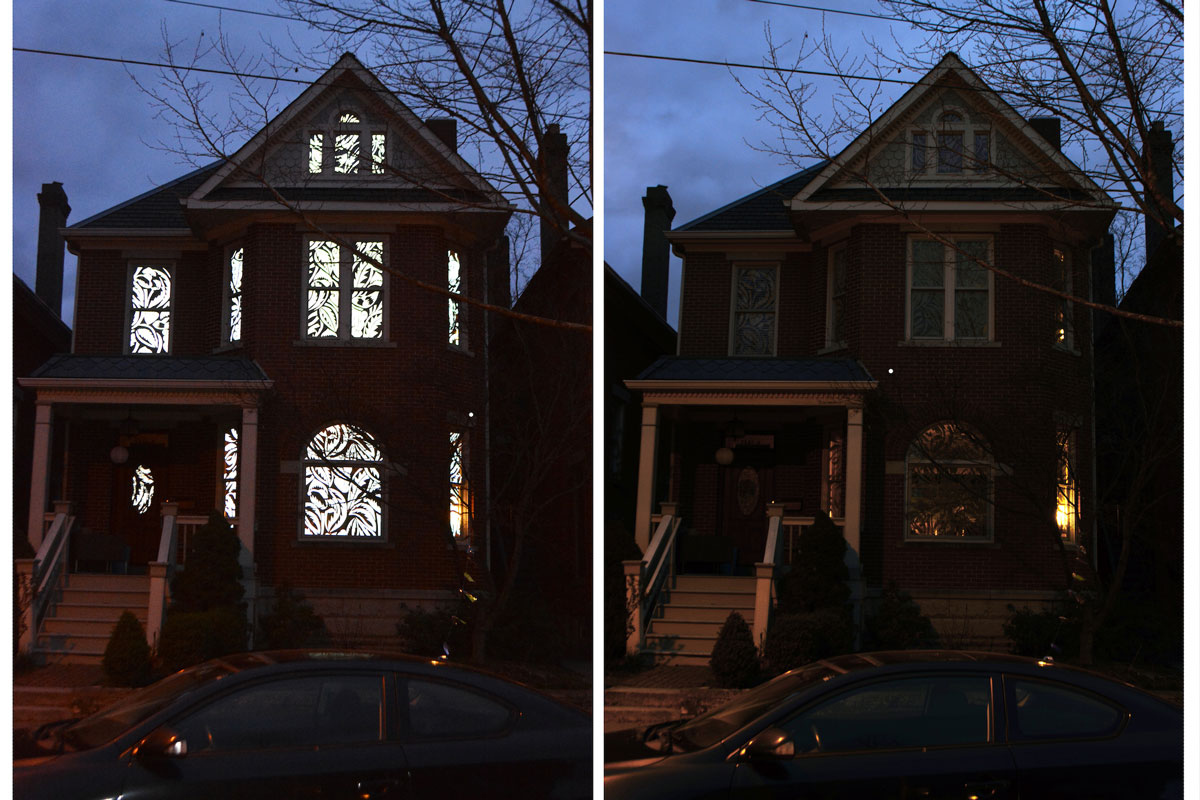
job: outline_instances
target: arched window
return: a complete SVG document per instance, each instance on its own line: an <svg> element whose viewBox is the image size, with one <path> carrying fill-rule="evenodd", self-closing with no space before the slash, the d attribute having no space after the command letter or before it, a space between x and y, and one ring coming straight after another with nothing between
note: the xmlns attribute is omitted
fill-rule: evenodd
<svg viewBox="0 0 1200 800"><path fill-rule="evenodd" d="M977 119L968 121L961 111L950 109L936 117L931 128L911 131L912 151L912 168L915 173L926 174L932 169L934 175L957 175L966 172L986 172L992 164L992 141L990 125Z"/></svg>
<svg viewBox="0 0 1200 800"><path fill-rule="evenodd" d="M967 426L944 420L929 427L914 439L906 457L907 494L906 498L907 540L991 540L994 461L985 440Z"/></svg>
<svg viewBox="0 0 1200 800"><path fill-rule="evenodd" d="M383 538L382 500L382 453L370 435L356 426L340 423L324 428L311 439L306 449L304 461L305 500L302 536L306 538L343 537L365 539Z"/></svg>
<svg viewBox="0 0 1200 800"><path fill-rule="evenodd" d="M382 124L373 124L355 109L343 109L334 115L332 128L310 132L308 139L309 156L308 165L309 174L355 175L360 174L385 174L387 161L387 136Z"/></svg>

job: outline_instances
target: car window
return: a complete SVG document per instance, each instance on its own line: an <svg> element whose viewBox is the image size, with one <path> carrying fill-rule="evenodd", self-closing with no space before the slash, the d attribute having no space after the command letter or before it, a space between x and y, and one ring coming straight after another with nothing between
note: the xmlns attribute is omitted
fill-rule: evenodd
<svg viewBox="0 0 1200 800"><path fill-rule="evenodd" d="M434 738L497 734L508 727L513 712L506 705L471 690L444 683L409 679L407 683L407 712L410 735L419 738Z"/></svg>
<svg viewBox="0 0 1200 800"><path fill-rule="evenodd" d="M382 676L319 676L315 675L264 682L245 687L208 704L174 725L176 732L188 742L189 753L289 747L313 747L376 742L382 738Z"/></svg>
<svg viewBox="0 0 1200 800"><path fill-rule="evenodd" d="M991 718L990 678L983 676L926 676L875 682L852 689L819 704L786 721L782 726L791 736L797 753L846 751L977 744L990 742Z"/></svg>
<svg viewBox="0 0 1200 800"><path fill-rule="evenodd" d="M1108 736L1118 729L1124 718L1124 711L1089 693L1056 683L1009 678L1012 683L1013 718L1016 735L1026 738L1090 738Z"/></svg>

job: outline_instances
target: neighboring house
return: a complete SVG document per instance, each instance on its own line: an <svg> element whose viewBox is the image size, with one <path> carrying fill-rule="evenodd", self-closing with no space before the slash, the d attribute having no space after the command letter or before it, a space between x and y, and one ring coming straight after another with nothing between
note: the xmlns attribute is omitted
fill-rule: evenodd
<svg viewBox="0 0 1200 800"><path fill-rule="evenodd" d="M161 623L163 590L187 529L222 511L237 529L251 610L284 582L302 591L342 642L376 643L393 635L404 606L429 606L457 596L469 543L483 543L471 514L487 505L487 374L485 312L435 291L443 288L487 303L489 286L507 286L507 257L496 257L512 207L456 153L451 120L420 120L348 53L227 161L210 165L64 229L67 245L78 257L74 349L52 359L19 385L35 399L38 414L27 535L35 549L48 542L35 569L46 599L59 585L61 602L35 608L37 631L27 644L41 653L97 657L113 624L70 625L63 616L108 620L119 603L139 609L152 642ZM67 471L61 491L49 486L47 469L50 430L68 433ZM101 589L111 601L67 595L83 588ZM54 524L45 519L53 501L68 501ZM125 573L100 579L79 572Z"/></svg>
<svg viewBox="0 0 1200 800"><path fill-rule="evenodd" d="M801 530L826 513L844 531L857 619L876 590L892 582L914 595L948 644L1004 648L1001 627L1008 605L1042 607L1062 595L1076 547L1090 543L1094 521L1091 317L1067 297L1089 297L1092 251L1102 240L1117 206L1059 151L1057 120L1024 120L951 53L836 156L673 230L668 236L683 263L678 355L661 358L627 386L642 396L641 457L634 532L644 558L626 570L641 587L629 647L706 661L723 616L733 607L748 617L760 643L769 625L773 580L790 560ZM1029 288L1019 280L1059 289L1066 297Z"/></svg>

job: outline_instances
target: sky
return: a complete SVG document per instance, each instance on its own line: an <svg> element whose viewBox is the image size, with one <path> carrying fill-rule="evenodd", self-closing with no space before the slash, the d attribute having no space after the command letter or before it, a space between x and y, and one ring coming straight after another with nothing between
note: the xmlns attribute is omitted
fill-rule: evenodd
<svg viewBox="0 0 1200 800"><path fill-rule="evenodd" d="M796 172L777 157L755 151L752 146L771 137L772 126L758 119L750 98L741 91L726 67L651 60L609 55L603 58L605 89L605 137L604 260L637 290L640 282L645 187L667 185L676 213L672 226L677 227ZM887 40L894 32L900 42L912 34L901 25L860 17L743 0L605 0L605 50L760 65L766 49L764 27L769 22L775 41L821 35L822 28L845 47L862 50L864 34ZM674 326L677 320L680 260L672 255L667 320ZM873 0L847 0L835 3L808 3L848 11L878 12ZM818 94L832 89L832 78L815 78ZM757 85L758 73L738 69L742 81ZM902 95L904 87L897 85L885 89L892 101Z"/></svg>
<svg viewBox="0 0 1200 800"><path fill-rule="evenodd" d="M32 288L35 280L38 214L37 196L43 183L61 182L72 210L67 221L71 225L194 170L176 154L162 151L157 145L172 138L173 129L165 120L156 118L151 102L130 76L153 86L159 70L149 67L20 52L12 53L13 156L12 207L14 272ZM220 28L249 53L265 51L264 39L287 47L289 35L316 43L302 23L161 0L16 0L13 8L12 47L37 49L161 63L164 30L172 42L196 43L201 36L214 37ZM67 253L62 317L70 324L73 312L75 257ZM226 5L278 13L272 0L249 0ZM280 96L288 102L303 90L303 85L284 85ZM214 95L228 86L226 77L211 76ZM214 58L204 63L220 66ZM317 74L296 76L316 79Z"/></svg>

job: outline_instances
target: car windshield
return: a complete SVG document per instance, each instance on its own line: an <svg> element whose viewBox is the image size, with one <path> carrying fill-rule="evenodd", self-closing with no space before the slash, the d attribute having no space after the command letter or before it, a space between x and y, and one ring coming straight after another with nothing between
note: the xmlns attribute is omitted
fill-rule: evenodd
<svg viewBox="0 0 1200 800"><path fill-rule="evenodd" d="M103 711L85 718L67 727L63 732L64 743L74 749L90 749L108 742L126 730L148 718L184 694L237 671L236 667L222 662L209 662L176 673L148 687L134 692Z"/></svg>
<svg viewBox="0 0 1200 800"><path fill-rule="evenodd" d="M682 724L670 733L672 741L681 745L686 749L700 749L711 746L774 707L784 702L790 696L810 686L845 673L845 669L823 661L784 674L767 683L746 692L728 704L700 715Z"/></svg>

